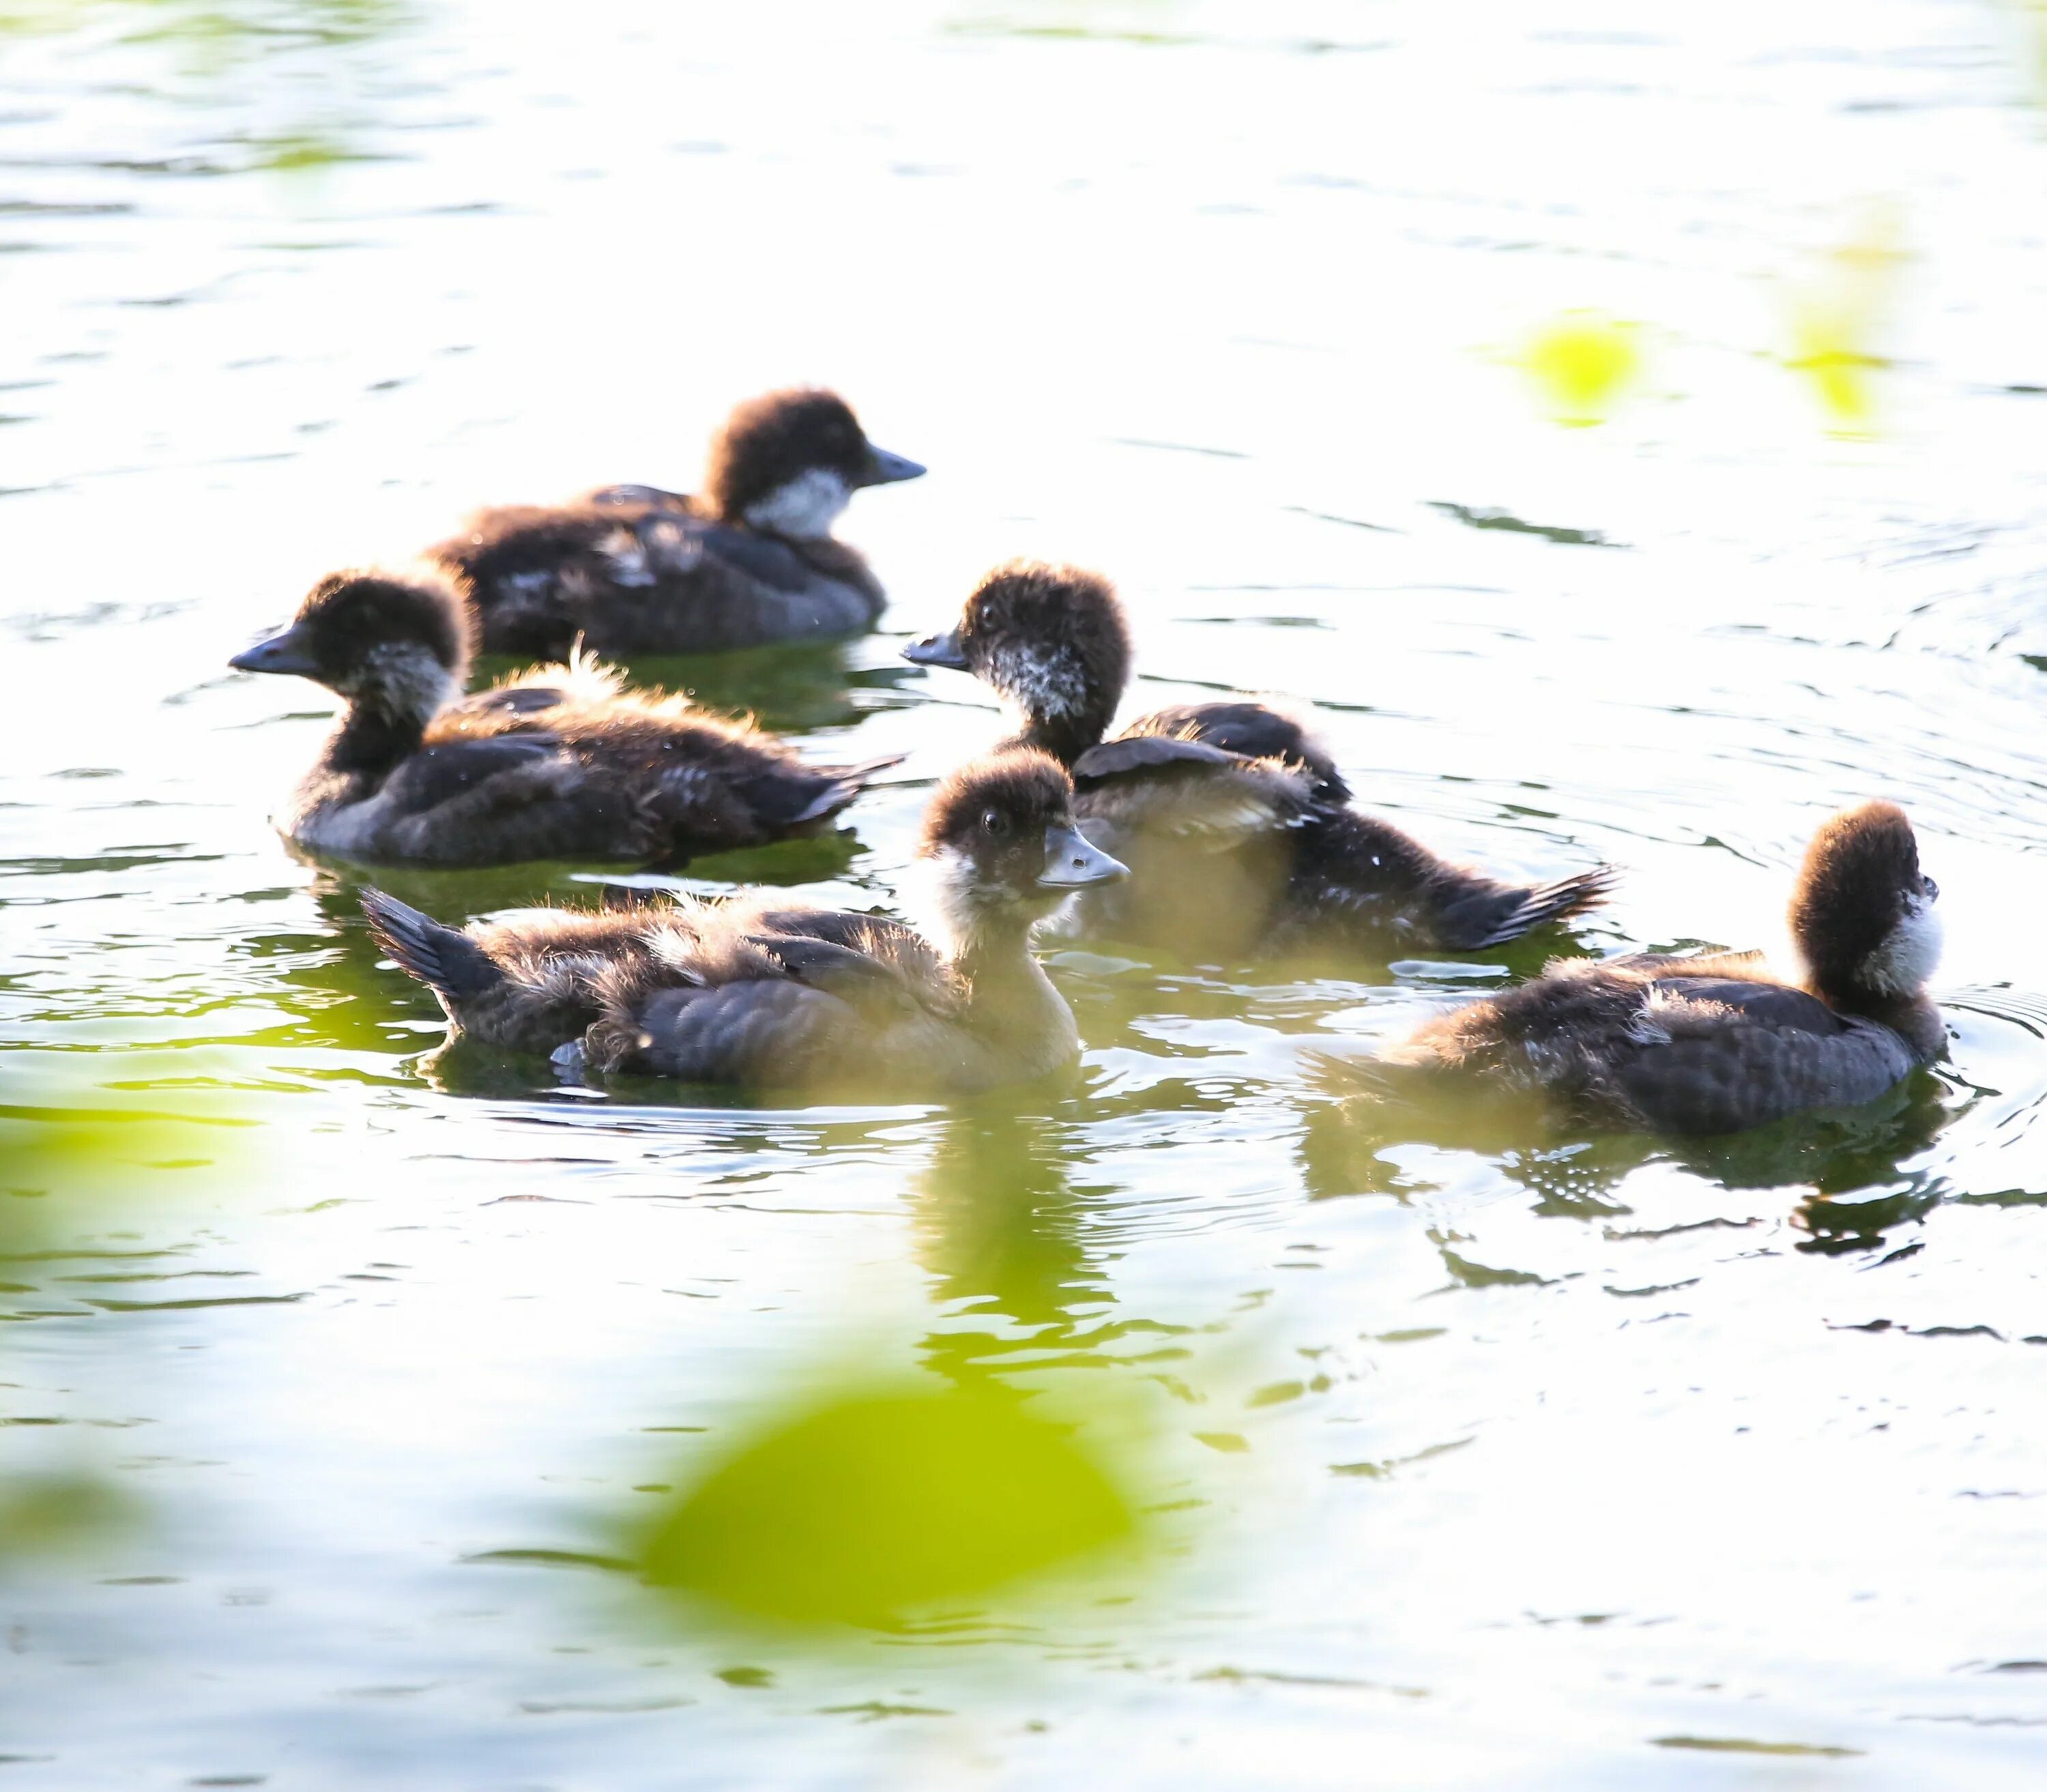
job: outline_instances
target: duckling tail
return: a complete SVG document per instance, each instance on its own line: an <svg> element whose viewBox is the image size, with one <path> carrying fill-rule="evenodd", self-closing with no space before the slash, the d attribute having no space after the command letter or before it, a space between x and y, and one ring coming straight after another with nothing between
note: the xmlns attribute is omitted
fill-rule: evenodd
<svg viewBox="0 0 2047 1792"><path fill-rule="evenodd" d="M1616 867L1603 865L1589 870L1516 892L1519 899L1503 911L1488 918L1492 923L1482 936L1455 942L1461 946L1485 948L1508 942L1542 926L1571 918L1604 904L1618 883L1619 873Z"/></svg>
<svg viewBox="0 0 2047 1792"><path fill-rule="evenodd" d="M818 767L815 770L832 779L792 819L791 826L827 819L847 807L859 795L873 776L902 763L907 754L884 756L853 765Z"/></svg>
<svg viewBox="0 0 2047 1792"><path fill-rule="evenodd" d="M365 888L360 900L374 940L403 970L443 997L443 1006L480 996L505 981L505 973L467 934L446 926L378 889Z"/></svg>

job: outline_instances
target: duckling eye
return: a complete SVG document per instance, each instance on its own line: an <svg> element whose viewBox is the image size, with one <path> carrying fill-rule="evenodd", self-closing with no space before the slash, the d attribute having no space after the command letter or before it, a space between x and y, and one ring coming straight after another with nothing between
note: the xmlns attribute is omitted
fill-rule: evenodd
<svg viewBox="0 0 2047 1792"><path fill-rule="evenodd" d="M984 811L981 818L981 826L984 832L992 838L1000 838L1008 831L1008 819L1003 812L993 807Z"/></svg>

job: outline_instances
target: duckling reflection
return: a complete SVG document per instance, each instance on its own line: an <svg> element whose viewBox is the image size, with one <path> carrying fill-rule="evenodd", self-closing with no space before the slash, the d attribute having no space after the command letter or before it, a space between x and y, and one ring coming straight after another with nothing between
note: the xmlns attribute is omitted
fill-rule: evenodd
<svg viewBox="0 0 2047 1792"><path fill-rule="evenodd" d="M1796 1209L1797 1222L1813 1235L1805 1249L1864 1248L1894 1225L1916 1221L1940 1200L1937 1180L1910 1162L1925 1151L1958 1113L1947 1085L1930 1073L1914 1076L1860 1106L1799 1113L1747 1132L1708 1138L1658 1138L1643 1133L1583 1132L1558 1124L1555 1113L1532 1093L1515 1100L1473 1100L1469 1092L1438 1086L1358 1095L1356 1066L1325 1062L1310 1073L1316 1087L1337 1097L1309 1108L1298 1145L1305 1186L1314 1199L1380 1194L1405 1202L1435 1190L1434 1180L1401 1163L1401 1147L1419 1146L1489 1159L1503 1178L1528 1190L1538 1214L1586 1219L1631 1212L1623 1185L1644 1165L1669 1162L1729 1190L1803 1187L1812 1192Z"/></svg>
<svg viewBox="0 0 2047 1792"><path fill-rule="evenodd" d="M1094 1353L1118 1333L1106 1317L1113 1302L1086 1236L1095 1190L1075 1190L1070 1171L1082 1154L1076 1129L1068 1123L996 1093L981 1097L951 1116L911 1197L919 1261L933 1279L933 1299L950 1318L926 1336L921 1354L929 1364L957 1383L984 1379L1009 1369L1041 1369L1100 1361Z"/></svg>

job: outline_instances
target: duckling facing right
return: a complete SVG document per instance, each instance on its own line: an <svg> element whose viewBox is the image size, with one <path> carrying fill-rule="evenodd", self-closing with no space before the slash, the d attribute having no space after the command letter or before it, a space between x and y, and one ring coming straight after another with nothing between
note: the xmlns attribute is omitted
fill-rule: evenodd
<svg viewBox="0 0 2047 1792"><path fill-rule="evenodd" d="M918 478L924 467L870 443L846 401L829 389L797 389L767 393L736 407L713 441L705 494L697 497L639 484L605 486L567 505L496 506L480 511L428 555L470 594L485 652L559 658L580 637L590 650L610 656L695 652L852 633L872 627L886 598L861 553L833 536L832 525L857 489Z"/></svg>
<svg viewBox="0 0 2047 1792"><path fill-rule="evenodd" d="M919 856L934 897L936 938L872 915L784 905L769 894L609 911L552 910L459 931L376 890L362 899L374 936L400 968L433 990L457 1032L515 1051L549 1051L564 1068L632 1072L756 1089L863 1087L896 1099L964 1093L1044 1076L1071 1061L1080 1046L1073 1014L1030 952L1030 927L1069 892L1124 877L1125 868L1090 845L1074 826L1070 781L1048 756L1023 749L968 765L946 778L927 807Z"/></svg>
<svg viewBox="0 0 2047 1792"><path fill-rule="evenodd" d="M1014 741L1043 749L1071 769L1079 814L1093 838L1132 865L1131 884L1081 904L1070 921L1074 931L1207 957L1276 954L1322 944L1367 951L1492 948L1597 906L1610 892L1616 873L1603 865L1538 885L1513 885L1445 861L1391 824L1349 807L1349 790L1326 749L1292 716L1246 699L1182 705L1151 713L1105 739L1129 678L1132 644L1124 609L1109 580L1074 567L1020 560L995 567L969 595L956 626L903 650L912 663L968 672L990 685L1020 712L1023 726Z"/></svg>
<svg viewBox="0 0 2047 1792"><path fill-rule="evenodd" d="M1832 816L1809 845L1790 908L1790 929L1807 972L1799 985L1774 980L1759 953L1639 956L1555 965L1538 978L1429 1022L1379 1062L1465 1075L1497 1088L1536 1093L1571 1120L1603 1127L1703 1136L1741 1131L1813 1109L1854 1106L1876 1098L1945 1051L1945 1028L1925 989L1941 944L1936 884L1921 872L1915 835L1902 810L1875 801Z"/></svg>

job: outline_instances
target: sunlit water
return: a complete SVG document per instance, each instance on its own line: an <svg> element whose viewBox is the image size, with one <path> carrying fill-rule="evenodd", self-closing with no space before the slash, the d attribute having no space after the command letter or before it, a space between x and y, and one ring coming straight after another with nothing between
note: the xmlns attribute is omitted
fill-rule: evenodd
<svg viewBox="0 0 2047 1792"><path fill-rule="evenodd" d="M66 28L0 40L0 505L10 698L0 715L1 1001L10 1111L151 1110L238 1123L242 1173L126 1172L17 1245L0 1358L6 1469L95 1475L134 1496L128 1525L7 1572L0 1783L45 1786L2037 1786L2047 1760L2047 768L2039 536L2047 384L2042 149L2023 10L1944 0L1662 10L1625 5L508 6L296 7L145 6L0 8ZM859 499L848 521L894 594L881 634L842 648L634 669L759 713L819 756L911 755L841 838L702 869L891 904L924 788L999 726L979 688L896 660L1002 555L1072 557L1119 577L1140 624L1142 704L1244 687L1310 704L1365 799L1441 847L1533 876L1613 859L1629 877L1590 945L1770 941L1802 843L1827 809L1872 794L1910 805L1948 915L1951 1070L1870 1120L1719 1153L1519 1139L1469 1113L1403 1121L1332 1103L1315 1064L1532 961L1224 975L1075 953L1057 963L1089 1047L1078 1086L962 1110L745 1111L554 1090L542 1066L442 1062L431 1004L375 960L346 881L294 861L263 820L315 746L324 699L222 664L328 567L412 550L474 501L695 475L705 433L733 397L799 378L833 381L929 479ZM764 1397L848 1355L1068 1391L1112 1385L1141 1430L1157 1560L1057 1598L822 1652L679 1622L611 1575L524 1552L592 1552ZM1847 437L1785 360L1794 297L1873 227L1896 238L1871 430ZM1511 363L1531 328L1579 306L1638 322L1645 381L1604 428L1558 428ZM568 867L397 883L451 917L578 888Z"/></svg>

